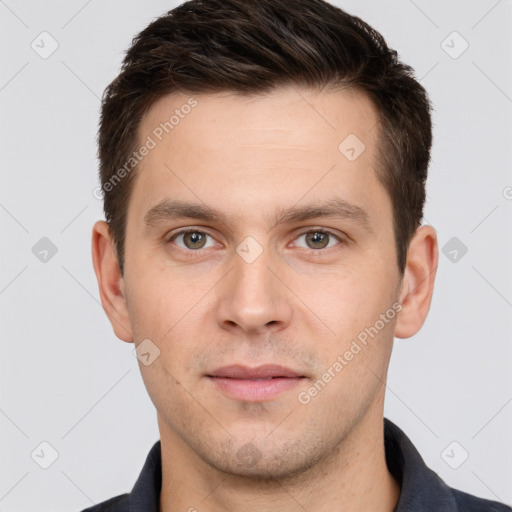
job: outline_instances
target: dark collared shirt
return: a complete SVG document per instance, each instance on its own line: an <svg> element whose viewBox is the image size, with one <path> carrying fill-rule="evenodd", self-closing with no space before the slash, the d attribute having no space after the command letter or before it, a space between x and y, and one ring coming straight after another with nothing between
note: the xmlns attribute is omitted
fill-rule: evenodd
<svg viewBox="0 0 512 512"><path fill-rule="evenodd" d="M426 466L421 456L405 433L388 419L384 417L384 434L386 459L389 470L401 486L400 497L394 512L512 512L512 508L499 502L486 500L477 497L449 487L437 474ZM130 493L118 496L82 511L83 512L159 512L159 499L162 481L161 464L161 446L158 440L150 451L139 477Z"/></svg>

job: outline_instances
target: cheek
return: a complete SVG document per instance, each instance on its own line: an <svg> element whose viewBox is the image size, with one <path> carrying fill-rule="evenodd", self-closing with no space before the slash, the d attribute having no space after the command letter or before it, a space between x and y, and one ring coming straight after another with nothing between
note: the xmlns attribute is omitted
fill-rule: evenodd
<svg viewBox="0 0 512 512"><path fill-rule="evenodd" d="M323 363L328 367L333 364L338 356L342 356L347 365L346 378L363 379L356 368L365 367L373 368L376 373L380 374L390 355L397 313L395 308L398 295L396 289L398 275L393 271L386 271L382 263L376 262L372 265L362 266L338 278L326 279L322 288L312 287L304 292L311 301L307 304L329 328L323 343L318 343L316 347Z"/></svg>
<svg viewBox="0 0 512 512"><path fill-rule="evenodd" d="M206 290L201 286L193 286L187 281L174 279L168 270L163 271L140 273L131 288L128 301L130 318L135 339L137 343L149 338L158 348L160 354L155 368L142 366L141 370L149 385L153 382L166 382L165 386L174 386L173 378L180 380L187 379L187 373L201 352L201 346L205 336L201 336L204 324L205 307L210 307L204 297ZM153 390L158 393L158 386Z"/></svg>
<svg viewBox="0 0 512 512"><path fill-rule="evenodd" d="M142 270L130 275L128 280L130 287L127 291L127 304L133 328L138 339L147 337L164 341L190 312L195 301L198 291L189 285L185 286L183 282L172 278L168 269L161 270Z"/></svg>
<svg viewBox="0 0 512 512"><path fill-rule="evenodd" d="M344 268L337 273L302 281L302 286L298 287L298 295L305 297L305 301L312 312L325 322L330 328L332 335L343 338L354 333L369 323L373 323L391 305L390 301L393 295L388 291L392 288L391 282L382 270L375 266L368 265L363 268L362 264L359 268L348 269Z"/></svg>

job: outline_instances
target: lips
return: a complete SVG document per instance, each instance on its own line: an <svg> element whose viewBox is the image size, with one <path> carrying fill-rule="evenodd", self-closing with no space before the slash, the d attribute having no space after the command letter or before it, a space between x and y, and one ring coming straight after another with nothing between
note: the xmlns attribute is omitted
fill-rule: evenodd
<svg viewBox="0 0 512 512"><path fill-rule="evenodd" d="M251 368L240 365L233 365L220 368L212 372L209 376L212 377L218 377L236 379L253 380L260 379L283 378L291 378L302 377L297 372L285 367L277 365L265 365L254 368Z"/></svg>
<svg viewBox="0 0 512 512"><path fill-rule="evenodd" d="M289 368L277 365L264 365L254 368L238 365L232 365L217 369L206 376L218 390L229 397L237 400L261 402L273 399L282 393L295 387L306 377Z"/></svg>

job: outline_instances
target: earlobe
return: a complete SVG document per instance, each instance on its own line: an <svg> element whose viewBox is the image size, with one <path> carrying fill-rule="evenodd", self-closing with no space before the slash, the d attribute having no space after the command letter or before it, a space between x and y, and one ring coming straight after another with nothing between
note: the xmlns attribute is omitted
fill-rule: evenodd
<svg viewBox="0 0 512 512"><path fill-rule="evenodd" d="M417 333L423 325L429 310L432 298L438 261L438 246L436 232L432 226L425 225L418 228L411 241L409 246L400 295L400 300L402 307L397 319L394 336L400 338L408 338Z"/></svg>
<svg viewBox="0 0 512 512"><path fill-rule="evenodd" d="M92 256L94 269L98 283L102 305L110 321L116 336L123 341L128 342L133 342L133 337L126 302L124 282L116 256L114 252L112 240L108 224L104 221L98 221L93 225L92 236Z"/></svg>

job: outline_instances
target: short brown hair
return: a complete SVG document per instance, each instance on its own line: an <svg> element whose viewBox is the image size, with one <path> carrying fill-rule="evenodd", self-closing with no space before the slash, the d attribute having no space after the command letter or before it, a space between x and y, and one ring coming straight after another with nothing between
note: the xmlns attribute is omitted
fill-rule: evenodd
<svg viewBox="0 0 512 512"><path fill-rule="evenodd" d="M121 72L106 89L103 96L98 141L98 153L105 214L114 243L120 268L123 274L126 219L134 172L123 172L123 178L113 183L113 179L140 144L137 133L142 117L155 101L172 92L199 93L231 91L249 95L267 92L276 87L296 84L315 88L344 87L365 93L376 105L379 115L379 142L376 172L393 203L393 223L399 272L403 274L410 240L422 220L425 197L425 186L432 142L431 107L426 91L414 78L412 68L399 61L396 51L389 48L382 36L363 21L322 0L190 0L156 19L135 37L123 61Z"/></svg>

